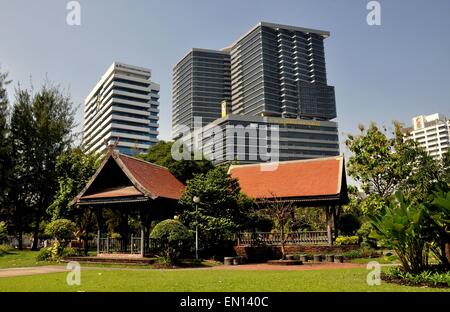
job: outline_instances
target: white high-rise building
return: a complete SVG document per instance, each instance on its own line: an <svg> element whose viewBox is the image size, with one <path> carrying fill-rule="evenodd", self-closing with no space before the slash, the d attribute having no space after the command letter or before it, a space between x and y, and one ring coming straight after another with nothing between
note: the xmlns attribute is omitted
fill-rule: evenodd
<svg viewBox="0 0 450 312"><path fill-rule="evenodd" d="M101 153L105 150L107 144L117 143L117 148L121 153L132 155L145 152L152 146L158 142L159 96L160 85L150 80L151 76L151 69L114 62L109 68L85 99L84 116L84 130L83 143L86 151Z"/></svg>
<svg viewBox="0 0 450 312"><path fill-rule="evenodd" d="M406 139L413 139L432 156L436 158L441 158L447 152L450 147L450 121L442 114L435 113L431 115L422 115L414 117L412 120L413 127L404 130L407 132Z"/></svg>

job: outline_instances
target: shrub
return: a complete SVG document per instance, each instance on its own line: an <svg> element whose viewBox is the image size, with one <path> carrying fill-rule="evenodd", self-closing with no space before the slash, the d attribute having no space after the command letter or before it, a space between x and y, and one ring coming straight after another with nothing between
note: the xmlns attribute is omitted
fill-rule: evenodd
<svg viewBox="0 0 450 312"><path fill-rule="evenodd" d="M414 285L422 285L441 286L445 286L450 287L450 271L443 272L428 270L415 274L407 272L402 269L398 267L394 267L387 270L385 274L388 279L394 280Z"/></svg>
<svg viewBox="0 0 450 312"><path fill-rule="evenodd" d="M373 249L367 248L359 248L361 249L352 250L344 252L342 254L346 259L365 258L370 258L380 256L380 253L377 251Z"/></svg>
<svg viewBox="0 0 450 312"><path fill-rule="evenodd" d="M45 248L41 248L39 252L36 257L36 260L39 261L46 261L51 259L52 257L52 255L51 248L49 247Z"/></svg>
<svg viewBox="0 0 450 312"><path fill-rule="evenodd" d="M358 229L357 234L360 238L361 246L365 247L374 248L378 247L377 246L377 241L374 239L370 237L370 233L373 231L373 227L370 222L366 222L361 225L362 226Z"/></svg>
<svg viewBox="0 0 450 312"><path fill-rule="evenodd" d="M2 221L0 223L0 244L4 242L2 241L5 241L7 237L7 231L6 222Z"/></svg>
<svg viewBox="0 0 450 312"><path fill-rule="evenodd" d="M348 236L350 235L354 235L361 225L361 223L359 219L355 214L348 213L344 214L343 214L338 218L337 223L338 230L344 235Z"/></svg>
<svg viewBox="0 0 450 312"><path fill-rule="evenodd" d="M45 234L55 238L60 242L60 244L66 245L73 236L76 229L76 225L71 221L66 219L58 219L53 221L48 224L47 225L45 229Z"/></svg>
<svg viewBox="0 0 450 312"><path fill-rule="evenodd" d="M370 237L377 238L380 246L393 249L398 256L405 271L412 273L417 273L425 270L428 265L428 237L426 217L426 210L424 205L414 204L406 200L401 192L396 192L396 202L393 201L380 212L382 214L371 216L371 219L374 230Z"/></svg>
<svg viewBox="0 0 450 312"><path fill-rule="evenodd" d="M60 259L62 251L60 244L57 240L51 247L41 248L36 258L37 261L57 261Z"/></svg>
<svg viewBox="0 0 450 312"><path fill-rule="evenodd" d="M62 251L62 257L70 257L79 256L79 251L77 249L70 247L65 247Z"/></svg>
<svg viewBox="0 0 450 312"><path fill-rule="evenodd" d="M348 245L354 245L358 244L359 240L359 237L357 236L338 236L335 241L335 243L337 246Z"/></svg>
<svg viewBox="0 0 450 312"><path fill-rule="evenodd" d="M0 245L0 256L5 255L3 254L8 254L9 252L13 250L13 248L9 246L5 245Z"/></svg>
<svg viewBox="0 0 450 312"><path fill-rule="evenodd" d="M176 220L171 219L167 219L157 224L153 229L150 235L150 238L156 241L159 251L162 252L162 256L166 262L171 263L175 263L179 258L183 251L187 250L192 242L192 234L187 227L186 227L180 222Z"/></svg>

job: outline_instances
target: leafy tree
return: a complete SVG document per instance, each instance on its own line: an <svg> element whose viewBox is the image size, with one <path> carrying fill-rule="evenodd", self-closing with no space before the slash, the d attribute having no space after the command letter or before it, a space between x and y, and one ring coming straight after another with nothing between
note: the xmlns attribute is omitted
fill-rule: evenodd
<svg viewBox="0 0 450 312"><path fill-rule="evenodd" d="M350 213L345 213L341 215L340 215L337 221L337 227L340 232L344 235L354 235L359 228L360 228L361 224L359 217L357 215Z"/></svg>
<svg viewBox="0 0 450 312"><path fill-rule="evenodd" d="M18 239L18 249L22 250L22 237L24 232L29 232L33 212L32 210L36 204L36 197L34 194L36 187L35 182L35 167L34 163L35 159L34 152L36 136L34 126L32 108L30 102L30 94L19 89L16 89L15 102L12 112L11 121L11 143L12 155L14 155L11 160L12 170L11 174L9 199L11 204L9 213L10 217L10 224L17 235Z"/></svg>
<svg viewBox="0 0 450 312"><path fill-rule="evenodd" d="M94 154L88 154L84 153L80 146L67 151L58 157L56 165L56 171L58 178L59 188L53 202L49 207L47 212L51 215L53 220L64 218L72 219L76 224L78 229L76 236L84 240L84 249L87 254L88 235L93 225L93 219L94 213L92 209L87 209L83 207L71 206L69 202L82 190L89 180L95 173L99 165L99 158Z"/></svg>
<svg viewBox="0 0 450 312"><path fill-rule="evenodd" d="M198 173L205 173L213 167L210 161L205 159L201 160L193 160L193 156L190 160L176 160L172 158L171 149L174 142L159 141L157 144L149 148L148 153L139 155L142 159L168 168L174 176L184 183L188 180L193 178L194 175Z"/></svg>
<svg viewBox="0 0 450 312"><path fill-rule="evenodd" d="M51 237L56 239L61 242L69 240L74 237L74 233L76 229L76 225L71 221L67 219L59 219L52 221L46 225L45 230L45 234L51 236Z"/></svg>
<svg viewBox="0 0 450 312"><path fill-rule="evenodd" d="M76 229L76 224L71 221L67 219L59 219L52 221L46 225L45 230L45 234L51 237L56 239L58 243L58 255L60 255L64 249L64 247L68 245L69 241L74 237L74 233Z"/></svg>
<svg viewBox="0 0 450 312"><path fill-rule="evenodd" d="M246 223L247 218L245 213L249 210L249 200L240 193L240 188L237 180L229 176L224 167L218 166L205 173L195 175L193 179L187 181L187 187L179 201L181 206L180 215L180 220L192 230L198 226L200 242L208 251L217 256L223 251L227 241L230 241L235 233ZM201 201L197 204L193 202L193 197L199 197Z"/></svg>
<svg viewBox="0 0 450 312"><path fill-rule="evenodd" d="M395 140L391 139L386 136L386 128L382 132L373 122L367 130L361 125L359 126L360 134L356 136L349 135L346 144L349 150L353 153L348 162L348 174L361 184L361 186L366 194L376 194L380 197L385 198L391 195L396 188L400 180L404 175L398 161L399 156L395 152L394 144Z"/></svg>
<svg viewBox="0 0 450 312"><path fill-rule="evenodd" d="M325 214L323 209L319 209L316 207L303 207L300 209L295 209L294 215L291 228L294 231L317 231L321 230L326 227L326 219Z"/></svg>
<svg viewBox="0 0 450 312"><path fill-rule="evenodd" d="M158 248L163 254L163 258L170 264L174 264L184 252L188 251L192 243L193 236L191 231L179 221L171 219L167 219L157 224L153 229L149 237L157 242Z"/></svg>
<svg viewBox="0 0 450 312"><path fill-rule="evenodd" d="M398 256L404 269L408 272L413 273L418 273L424 270L428 265L428 259L429 225L426 221L426 209L424 205L420 204L413 204L406 199L401 192L396 192L395 199L390 202L390 205L385 206L380 214L371 215L371 223L374 229L370 236L377 239L380 246L390 248L394 250Z"/></svg>
<svg viewBox="0 0 450 312"><path fill-rule="evenodd" d="M285 259L286 254L285 250L286 236L285 234L291 224L293 220L292 215L293 217L295 211L295 207L292 201L284 201L277 197L276 194L272 194L272 199L263 201L259 204L261 208L259 212L271 218L274 222L276 229L279 231L281 243L281 247L282 259Z"/></svg>
<svg viewBox="0 0 450 312"><path fill-rule="evenodd" d="M56 86L46 82L37 94L17 87L16 98L11 120L11 132L14 160L14 169L13 178L15 182L13 195L16 232L17 231L20 237L24 227L24 216L30 217L34 240L32 248L37 249L40 222L48 218L46 211L52 202L58 187L56 168L57 157L70 147L72 140L71 132L74 126L74 111L70 96L65 94Z"/></svg>
<svg viewBox="0 0 450 312"><path fill-rule="evenodd" d="M76 208L69 205L72 199L80 192L95 173L99 165L99 158L94 154L84 153L80 146L66 151L57 158L56 167L56 171L58 178L59 189L54 199L53 203L49 206L48 211L54 220L55 219L71 217L79 213L73 210Z"/></svg>
<svg viewBox="0 0 450 312"><path fill-rule="evenodd" d="M437 189L430 197L427 203L425 204L428 210L429 221L431 225L430 230L430 236L432 239L431 246L431 250L446 268L450 268L450 190L448 185L443 183L437 187Z"/></svg>
<svg viewBox="0 0 450 312"><path fill-rule="evenodd" d="M348 172L361 186L368 197L359 204L363 213L372 213L381 207L387 204L389 199L395 191L401 189L406 197L416 203L422 202L432 191L436 183L444 179L444 173L443 166L412 140L405 140L404 131L399 123L394 122L394 132L389 136L386 129L380 130L373 122L367 130L360 125L360 134L356 136L349 135L346 144L349 150L353 153L348 162Z"/></svg>

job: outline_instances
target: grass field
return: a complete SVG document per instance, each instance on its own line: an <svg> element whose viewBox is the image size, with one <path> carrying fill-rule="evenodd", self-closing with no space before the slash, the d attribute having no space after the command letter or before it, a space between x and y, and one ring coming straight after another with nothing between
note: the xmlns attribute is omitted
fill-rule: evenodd
<svg viewBox="0 0 450 312"><path fill-rule="evenodd" d="M48 262L40 262L36 261L36 257L39 251L30 251L10 251L6 254L0 256L0 269L5 268L24 267L44 265L48 265Z"/></svg>
<svg viewBox="0 0 450 312"><path fill-rule="evenodd" d="M120 291L212 291L216 292L225 291L236 291L240 292L251 291L360 291L384 291L388 292L405 291L450 291L450 289L439 289L402 286L383 282L380 286L368 286L366 282L367 270L363 269L345 269L298 271L257 271L197 269L157 270L150 267L135 267L131 269L124 266L115 267L107 265L82 265L89 268L81 272L81 286L68 286L66 282L67 273L55 273L36 275L0 278L0 291ZM23 252L16 252L0 257L0 268L10 268L41 265L48 265L48 262L35 262L36 252L25 251ZM361 264L371 259L360 259Z"/></svg>
<svg viewBox="0 0 450 312"><path fill-rule="evenodd" d="M226 291L236 291L240 292L251 291L309 291L385 291L389 292L402 291L444 291L440 289L412 287L401 286L382 282L381 286L367 286L366 281L367 270L361 269L347 269L304 271L247 271L215 270L144 270L110 269L108 270L91 270L81 271L81 286L68 286L66 282L67 273L56 273L40 275L0 278L0 291L130 291L211 291L215 292Z"/></svg>

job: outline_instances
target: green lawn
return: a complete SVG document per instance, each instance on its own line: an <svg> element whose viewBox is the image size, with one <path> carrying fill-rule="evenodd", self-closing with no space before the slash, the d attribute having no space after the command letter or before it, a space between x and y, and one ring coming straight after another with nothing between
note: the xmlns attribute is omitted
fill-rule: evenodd
<svg viewBox="0 0 450 312"><path fill-rule="evenodd" d="M0 269L7 268L21 267L25 267L43 265L47 265L50 263L43 261L45 262L40 262L36 261L36 256L38 253L38 251L17 251L13 250L8 252L9 253L4 255L0 256Z"/></svg>
<svg viewBox="0 0 450 312"><path fill-rule="evenodd" d="M444 291L440 289L412 287L401 286L382 282L381 286L367 286L366 281L367 270L361 269L350 269L303 271L242 271L220 270L130 270L110 269L112 270L91 270L81 271L81 286L67 286L66 281L67 273L56 273L40 275L4 278L0 278L0 291L212 291L216 292L225 291L287 291L390 291Z"/></svg>
<svg viewBox="0 0 450 312"><path fill-rule="evenodd" d="M255 271L198 269L156 270L149 266L124 266L100 265L96 264L88 265L81 266L90 268L81 272L81 286L67 286L66 281L67 273L55 273L39 275L0 278L0 291L450 291L441 289L400 286L383 282L381 286L368 286L366 283L367 269L349 269L302 271ZM8 268L43 265L56 264L51 262L36 262L35 257L38 252L26 251L20 252L15 251L0 257L0 268ZM360 259L361 264L375 259Z"/></svg>

